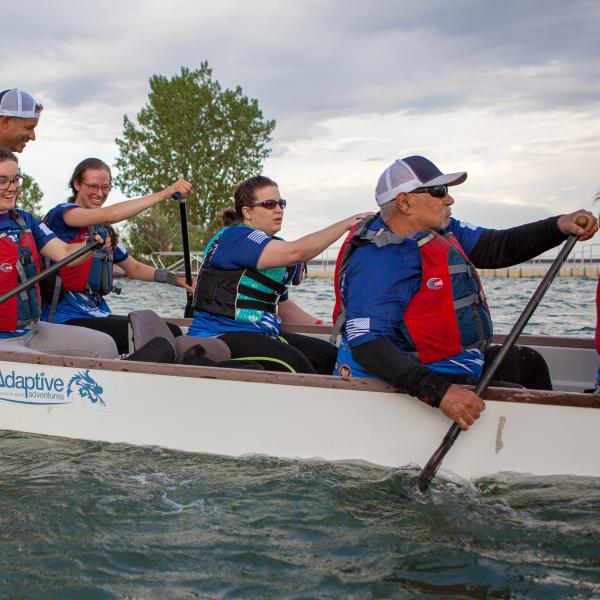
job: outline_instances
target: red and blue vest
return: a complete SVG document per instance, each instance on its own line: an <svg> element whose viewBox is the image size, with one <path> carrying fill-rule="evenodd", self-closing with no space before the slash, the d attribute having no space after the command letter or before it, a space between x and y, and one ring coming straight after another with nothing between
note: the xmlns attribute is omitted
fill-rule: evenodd
<svg viewBox="0 0 600 600"><path fill-rule="evenodd" d="M368 230L378 215L365 219L353 229L344 241L336 262L335 284L336 302L333 315L334 329L333 337L337 337L346 318L341 295L341 289L351 254L359 246L373 242L380 246L403 243L407 238L417 241L421 262L421 280L419 289L410 301L404 314L402 332L403 346L416 353L421 363L426 364L451 358L470 348L477 348L484 351L491 341L492 333L492 322L487 304L477 272L453 234L441 235L434 231L425 231L405 236L399 236L388 230Z"/></svg>
<svg viewBox="0 0 600 600"><path fill-rule="evenodd" d="M23 218L17 212L11 212L11 218L18 224L20 229L16 244L5 232L0 233L0 294L6 293L39 273L41 269L40 259L32 232L27 226ZM3 303L0 309L0 332L11 332L27 326L38 319L40 314L41 299L38 286L33 287Z"/></svg>
<svg viewBox="0 0 600 600"><path fill-rule="evenodd" d="M70 264L60 269L59 276L64 290L92 294L102 296L112 292L112 271L113 255L111 250L100 249L96 251L82 263L75 265ZM94 236L96 229L89 227L81 227L75 237L67 243L72 244L83 242Z"/></svg>

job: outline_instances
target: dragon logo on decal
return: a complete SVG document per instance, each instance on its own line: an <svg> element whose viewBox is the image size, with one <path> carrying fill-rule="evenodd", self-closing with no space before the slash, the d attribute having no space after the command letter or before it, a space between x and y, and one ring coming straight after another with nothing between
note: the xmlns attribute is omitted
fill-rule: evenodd
<svg viewBox="0 0 600 600"><path fill-rule="evenodd" d="M80 398L89 400L93 405L98 403L103 406L106 406L101 396L104 390L91 376L89 373L89 368L84 371L77 371L69 381L67 388L67 395L71 396L74 387L77 391Z"/></svg>

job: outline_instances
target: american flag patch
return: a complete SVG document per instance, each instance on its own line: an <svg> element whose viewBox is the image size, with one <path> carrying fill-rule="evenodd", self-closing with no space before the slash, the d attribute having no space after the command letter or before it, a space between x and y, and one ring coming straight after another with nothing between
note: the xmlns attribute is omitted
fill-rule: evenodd
<svg viewBox="0 0 600 600"><path fill-rule="evenodd" d="M356 338L369 332L370 328L370 318L355 318L347 321L345 327L347 336L349 340Z"/></svg>
<svg viewBox="0 0 600 600"><path fill-rule="evenodd" d="M258 244L262 243L262 242L269 237L266 234L261 231L255 230L257 231L255 231L248 235L248 239Z"/></svg>

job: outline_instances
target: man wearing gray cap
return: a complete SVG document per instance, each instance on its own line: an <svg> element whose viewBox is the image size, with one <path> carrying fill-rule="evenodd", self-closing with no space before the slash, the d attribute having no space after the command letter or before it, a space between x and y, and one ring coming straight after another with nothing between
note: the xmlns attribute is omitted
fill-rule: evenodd
<svg viewBox="0 0 600 600"><path fill-rule="evenodd" d="M28 93L18 89L9 89L0 92L0 147L6 148L14 152L22 152L28 142L35 140L35 130L43 107Z"/></svg>
<svg viewBox="0 0 600 600"><path fill-rule="evenodd" d="M411 156L394 162L380 176L376 189L380 214L365 219L344 246L335 280L341 296L341 318L343 329L335 375L376 377L408 392L431 406L438 407L464 430L471 426L484 408L483 400L461 384L475 385L491 355L492 322L476 268L500 268L523 262L560 244L571 233L583 240L591 238L598 228L594 215L584 210L504 230L487 229L467 224L451 217L454 200L447 188L464 183L467 172L444 174L429 160L421 156ZM536 388L551 387L547 367L539 354L528 348L515 348L512 363L498 372L498 378ZM578 226L575 219L582 214L589 218L586 227Z"/></svg>

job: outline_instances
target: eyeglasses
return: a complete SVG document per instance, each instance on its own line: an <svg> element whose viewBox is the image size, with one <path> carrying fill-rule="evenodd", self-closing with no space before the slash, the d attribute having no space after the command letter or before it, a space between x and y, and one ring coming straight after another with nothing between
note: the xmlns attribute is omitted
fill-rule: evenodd
<svg viewBox="0 0 600 600"><path fill-rule="evenodd" d="M432 196L440 199L445 198L448 194L448 185L439 185L437 186L429 187L425 187L417 189L412 192L417 194L422 193L428 193Z"/></svg>
<svg viewBox="0 0 600 600"><path fill-rule="evenodd" d="M270 210L274 210L278 205L281 209L285 209L287 202L285 199L277 200L271 199L266 200L252 204L251 207L260 206Z"/></svg>
<svg viewBox="0 0 600 600"><path fill-rule="evenodd" d="M111 191L113 186L109 184L103 185L101 186L97 184L90 184L83 182L82 183L83 185L87 187L90 191L94 193L98 193L101 190L103 194L107 194Z"/></svg>
<svg viewBox="0 0 600 600"><path fill-rule="evenodd" d="M7 190L10 186L12 182L17 189L22 185L24 178L22 175L18 175L12 179L5 177L0 177L0 190Z"/></svg>

